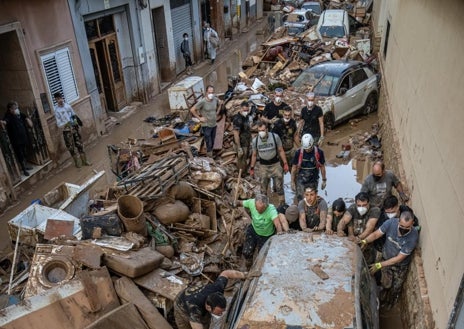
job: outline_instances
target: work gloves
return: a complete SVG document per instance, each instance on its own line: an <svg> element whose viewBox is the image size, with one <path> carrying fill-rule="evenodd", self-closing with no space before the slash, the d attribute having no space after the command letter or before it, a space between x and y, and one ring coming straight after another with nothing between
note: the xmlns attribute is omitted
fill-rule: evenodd
<svg viewBox="0 0 464 329"><path fill-rule="evenodd" d="M381 270L382 266L380 262L376 262L378 263L371 264L369 267L369 271L371 275L375 274L377 271Z"/></svg>

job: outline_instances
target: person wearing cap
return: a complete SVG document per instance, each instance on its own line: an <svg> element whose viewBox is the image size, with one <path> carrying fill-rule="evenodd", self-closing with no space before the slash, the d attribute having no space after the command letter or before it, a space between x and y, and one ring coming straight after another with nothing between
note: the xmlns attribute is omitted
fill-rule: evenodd
<svg viewBox="0 0 464 329"><path fill-rule="evenodd" d="M279 119L274 125L272 132L278 134L281 139L282 143L287 159L287 163L292 163L293 157L295 150L294 146L296 142L297 134L297 126L296 122L292 117L292 110L288 105L283 111L283 118Z"/></svg>
<svg viewBox="0 0 464 329"><path fill-rule="evenodd" d="M274 98L272 102L266 104L263 115L262 120L272 127L273 124L279 119L283 117L283 110L289 105L285 103L282 98L283 96L283 88L275 88L275 94Z"/></svg>
<svg viewBox="0 0 464 329"><path fill-rule="evenodd" d="M322 180L321 189L324 190L326 186L327 178L326 173L324 152L316 146L314 144L314 140L310 134L305 134L302 138L301 148L296 151L292 160L291 181L292 190L296 192L295 196L297 201L301 200L303 198L303 194L306 188L311 184L318 186L319 180L319 173L321 174Z"/></svg>
<svg viewBox="0 0 464 329"><path fill-rule="evenodd" d="M323 113L322 108L315 104L315 94L312 92L308 92L306 95L306 106L303 107L301 111L301 118L299 124L302 128L301 129L301 137L305 134L311 134L314 139L315 143L320 146L322 144L324 137L324 126Z"/></svg>
<svg viewBox="0 0 464 329"><path fill-rule="evenodd" d="M237 167L242 170L243 173L247 172L248 166L249 153L249 149L252 137L251 132L251 118L250 114L249 105L247 101L243 101L240 106L239 113L235 114L232 119L234 140L237 153Z"/></svg>
<svg viewBox="0 0 464 329"><path fill-rule="evenodd" d="M337 229L338 225L344 214L346 210L346 205L343 199L341 198L337 198L332 204L328 211L326 229L326 233L330 235L331 235L338 230ZM346 235L347 233L347 229L345 233Z"/></svg>
<svg viewBox="0 0 464 329"><path fill-rule="evenodd" d="M326 227L326 223L328 207L326 201L322 197L318 196L317 191L317 185L311 184L304 190L304 198L298 203L299 217L299 226L302 231L306 232L323 231Z"/></svg>
<svg viewBox="0 0 464 329"><path fill-rule="evenodd" d="M269 185L271 178L274 180L275 188L278 195L280 204L285 204L285 198L283 186L283 175L289 171L287 159L280 138L277 134L268 131L267 123L260 121L257 123L258 131L258 135L252 139L252 154L250 164L250 175L254 177L254 168L259 159L259 165L257 168L257 177L261 185L261 192L267 194Z"/></svg>
<svg viewBox="0 0 464 329"><path fill-rule="evenodd" d="M286 232L291 229L294 230L299 230L299 223L298 221L299 217L299 213L298 206L296 205L290 205L290 206L285 204L278 207L277 206L277 210L279 214L279 218L282 226L282 231Z"/></svg>

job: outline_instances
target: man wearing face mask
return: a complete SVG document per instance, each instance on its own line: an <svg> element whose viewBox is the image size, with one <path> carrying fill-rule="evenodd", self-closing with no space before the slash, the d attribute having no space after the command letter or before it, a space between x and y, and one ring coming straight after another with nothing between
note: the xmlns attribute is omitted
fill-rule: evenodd
<svg viewBox="0 0 464 329"><path fill-rule="evenodd" d="M292 109L288 106L283 109L283 118L279 119L274 125L272 132L277 134L280 138L286 155L287 163L292 163L293 157L295 152L294 145L296 141L297 133L296 135L297 128L296 121L292 117Z"/></svg>
<svg viewBox="0 0 464 329"><path fill-rule="evenodd" d="M207 157L213 157L213 150L214 142L216 134L216 125L217 117L219 113L221 106L221 101L215 96L214 92L214 88L212 85L208 85L206 89L206 97L201 100L194 105L190 110L193 116L197 118L201 122L202 128L202 132L204 136L205 141L207 150Z"/></svg>
<svg viewBox="0 0 464 329"><path fill-rule="evenodd" d="M301 148L296 151L292 160L291 183L292 190L296 192L295 196L297 201L301 200L303 198L303 194L306 188L310 185L318 186L319 180L319 173L321 174L322 180L321 189L324 190L326 186L327 178L326 173L324 152L316 146L314 144L314 140L310 134L305 134L302 138Z"/></svg>
<svg viewBox="0 0 464 329"><path fill-rule="evenodd" d="M361 191L369 194L371 201L372 205L379 207L381 207L386 197L392 195L392 187L395 187L401 198L403 202L407 202L409 198L404 192L401 182L399 180L393 172L389 170L385 170L385 166L383 162L378 161L373 164L372 170L372 174L367 176L362 186Z"/></svg>
<svg viewBox="0 0 464 329"><path fill-rule="evenodd" d="M311 184L305 189L303 199L298 203L299 217L299 222L301 230L305 232L321 231L325 229L326 225L327 214L328 208L326 201L322 197L318 196L317 191L317 185Z"/></svg>
<svg viewBox="0 0 464 329"><path fill-rule="evenodd" d="M237 167L242 170L243 173L247 172L249 153L249 149L251 141L251 120L248 101L243 101L240 106L240 111L232 118L233 128L234 142L235 142L238 159L237 163Z"/></svg>
<svg viewBox="0 0 464 329"><path fill-rule="evenodd" d="M283 175L289 171L288 163L285 154L280 137L276 134L268 131L267 124L264 122L260 121L257 123L258 131L258 135L252 141L252 155L250 165L250 175L254 176L254 169L259 157L259 166L257 169L257 175L261 185L261 192L265 194L268 192L269 183L271 178L274 179L275 188L277 193L279 196L279 204L285 204L285 197L283 187ZM280 161L281 160L283 164L283 169Z"/></svg>
<svg viewBox="0 0 464 329"><path fill-rule="evenodd" d="M355 198L355 204L351 205L347 210L340 221L337 228L337 236L345 236L344 230L348 225L348 235L350 239L358 242L366 238L369 234L373 232L380 215L380 209L377 207L370 207L369 198L368 194L364 192L359 192ZM368 263L374 261L375 257L375 252L374 248L366 248L364 251L364 255Z"/></svg>
<svg viewBox="0 0 464 329"><path fill-rule="evenodd" d="M174 315L176 324L178 329L204 329L209 328L210 322L212 317L216 318L220 318L226 309L227 303L223 293L229 279L246 279L256 275L252 273L241 272L234 270L226 270L221 272L215 282L202 287L194 286L189 287L180 292L177 296L174 303Z"/></svg>
<svg viewBox="0 0 464 329"><path fill-rule="evenodd" d="M283 117L283 110L289 106L282 100L283 94L283 88L275 88L275 96L272 102L266 104L264 110L263 115L261 119L265 122L272 127L273 124L279 119Z"/></svg>
<svg viewBox="0 0 464 329"><path fill-rule="evenodd" d="M301 113L301 119L299 123L302 127L301 132L301 137L305 134L311 134L314 139L316 144L321 146L324 138L324 128L323 113L322 108L315 104L315 94L312 92L308 92L306 95L306 99L307 101L306 106L302 108Z"/></svg>
<svg viewBox="0 0 464 329"><path fill-rule="evenodd" d="M185 33L183 35L183 40L181 44L181 51L183 55L185 61L186 69L186 73L190 75L191 73L192 75L192 62L190 54L189 40L188 35L189 34Z"/></svg>
<svg viewBox="0 0 464 329"><path fill-rule="evenodd" d="M381 288L379 296L381 308L389 309L395 305L398 301L411 259L411 256L417 244L419 235L418 231L413 228L414 222L414 215L408 211L401 212L400 218L392 218L383 223L379 229L369 235L364 239L359 242L362 248L370 244L383 236L386 237L382 252L382 260L369 266L371 274L376 274L380 269L380 275L376 275L377 282L380 283Z"/></svg>
<svg viewBox="0 0 464 329"><path fill-rule="evenodd" d="M33 125L31 120L23 113L21 113L18 107L18 103L15 101L10 101L7 105L7 111L5 114L3 121L1 121L2 126L6 127L10 142L16 155L18 162L21 167L22 171L25 176L29 176L30 175L28 171L32 169L31 167L27 166L27 162L26 158L27 154L26 149L29 142L29 138L27 132L27 127L32 128Z"/></svg>
<svg viewBox="0 0 464 329"><path fill-rule="evenodd" d="M399 218L401 213L407 211L412 212L414 220L413 226L416 230L420 231L419 221L410 207L406 205L400 205L397 196L391 195L384 200L383 207L381 210L381 214L377 223L376 229L380 228L383 223L389 219L394 218ZM377 250L381 252L385 241L385 236L375 240L374 245Z"/></svg>

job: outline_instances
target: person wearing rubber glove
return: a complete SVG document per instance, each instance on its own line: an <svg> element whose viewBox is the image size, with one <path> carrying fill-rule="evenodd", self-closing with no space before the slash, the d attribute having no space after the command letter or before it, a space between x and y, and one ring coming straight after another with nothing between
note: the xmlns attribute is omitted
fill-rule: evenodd
<svg viewBox="0 0 464 329"><path fill-rule="evenodd" d="M252 119L250 113L249 105L247 101L243 101L240 106L240 110L239 113L235 114L232 119L233 127L233 133L235 145L237 153L237 165L238 169L242 169L242 172L246 173L248 168L249 152L249 148L251 141L252 137L251 132L251 125Z"/></svg>
<svg viewBox="0 0 464 329"><path fill-rule="evenodd" d="M318 186L320 173L322 177L321 189L324 190L326 186L327 178L326 173L324 152L315 145L313 137L309 134L306 134L302 136L301 148L295 152L292 163L291 176L291 182L292 190L296 192L296 202L302 200L305 189L310 185L314 185Z"/></svg>
<svg viewBox="0 0 464 329"><path fill-rule="evenodd" d="M413 228L414 222L414 215L408 211L401 212L400 218L391 218L384 222L381 227L360 241L361 249L385 235L386 239L382 251L382 259L378 262L376 262L370 266L370 273L376 276L377 283L382 287L379 298L381 305L384 309L391 309L397 302L401 293L404 280L405 280L411 259L412 254L417 245L419 234L417 230Z"/></svg>
<svg viewBox="0 0 464 329"><path fill-rule="evenodd" d="M276 134L268 131L268 127L266 123L262 121L257 122L258 132L258 136L254 137L251 144L252 146L252 153L250 165L250 175L254 176L255 172L254 169L256 164L258 163L256 175L261 185L261 192L267 195L268 191L269 183L272 177L275 189L279 197L279 204L285 204L285 198L283 186L283 177L289 170L285 152L280 137ZM283 167L281 164L282 160Z"/></svg>

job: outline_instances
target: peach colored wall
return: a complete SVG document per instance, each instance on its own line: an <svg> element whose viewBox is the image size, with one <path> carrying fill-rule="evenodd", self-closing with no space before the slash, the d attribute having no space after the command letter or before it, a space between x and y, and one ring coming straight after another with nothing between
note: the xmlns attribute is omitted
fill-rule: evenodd
<svg viewBox="0 0 464 329"><path fill-rule="evenodd" d="M22 32L25 59L26 65L33 79L32 84L35 100L41 110L40 93L48 92L41 66L39 52L47 49L51 49L65 43L69 45L72 58L72 63L80 99L79 109L76 111L83 121L89 133L93 133L94 121L90 100L86 98L87 94L81 63L75 40L74 32L67 2L66 0L36 0L32 1L22 0L0 2L0 26L5 24L19 22ZM64 144L61 140L61 132L58 137L51 133L51 141L60 140L60 143L49 143L50 151L57 154L63 153ZM51 112L43 116L42 122L49 126L51 131L58 131L51 126L56 124ZM84 134L84 138L88 139L88 134Z"/></svg>
<svg viewBox="0 0 464 329"><path fill-rule="evenodd" d="M426 282L436 328L446 328L464 269L462 253L464 246L462 231L464 224L464 113L464 66L463 62L464 48L464 2L457 0L438 1L434 0L384 0L374 8L387 11L375 15L380 20L373 25L385 35L386 19L390 20L391 25L387 56L383 59L385 89L388 93L388 108L400 145L400 152L408 186L412 196L411 204L421 221L422 229L420 239Z"/></svg>

